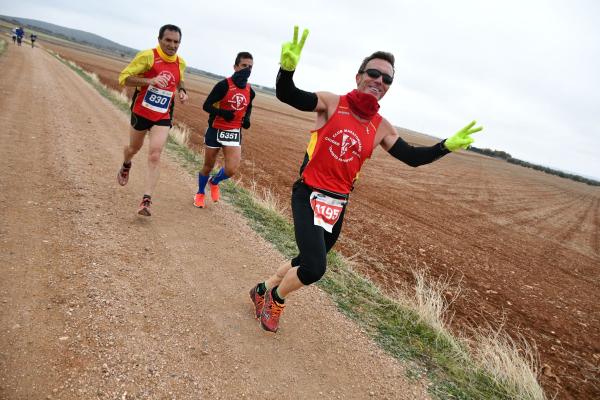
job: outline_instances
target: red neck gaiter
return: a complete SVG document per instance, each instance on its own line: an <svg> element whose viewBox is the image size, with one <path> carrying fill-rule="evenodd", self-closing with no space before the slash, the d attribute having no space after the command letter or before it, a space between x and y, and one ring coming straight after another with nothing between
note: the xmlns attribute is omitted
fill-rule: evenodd
<svg viewBox="0 0 600 400"><path fill-rule="evenodd" d="M351 111L361 118L369 120L373 118L377 113L380 107L376 97L370 94L361 92L355 89L346 95Z"/></svg>

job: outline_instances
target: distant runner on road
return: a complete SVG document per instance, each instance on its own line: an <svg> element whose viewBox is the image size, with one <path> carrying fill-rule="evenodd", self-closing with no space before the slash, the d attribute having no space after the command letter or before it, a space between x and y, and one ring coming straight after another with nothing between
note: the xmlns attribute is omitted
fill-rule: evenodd
<svg viewBox="0 0 600 400"><path fill-rule="evenodd" d="M37 39L37 35L33 33L30 34L31 47L34 48L35 46L34 47L35 42Z"/></svg>
<svg viewBox="0 0 600 400"><path fill-rule="evenodd" d="M21 46L22 40L25 34L25 33L22 27L17 27L15 31L16 35L16 39L18 47L19 46Z"/></svg>
<svg viewBox="0 0 600 400"><path fill-rule="evenodd" d="M182 104L189 100L184 85L184 72L186 64L183 59L176 55L181 39L181 29L174 25L165 25L160 28L158 38L159 44L156 48L139 52L126 68L119 74L119 84L136 87L132 100L131 109L131 127L129 131L129 144L124 147L124 160L117 176L118 183L123 186L127 184L131 167L131 161L134 156L142 147L147 132L149 138L148 161L148 168L145 191L137 213L146 216L150 216L151 199L159 177L159 166L161 154L165 145L172 122L176 94Z"/></svg>
<svg viewBox="0 0 600 400"><path fill-rule="evenodd" d="M430 147L413 147L403 140L392 125L378 113L379 103L390 87L394 78L394 56L390 53L377 51L364 59L355 76L357 88L342 96L328 92L307 92L296 88L292 78L309 30L305 30L299 43L297 26L295 26L293 42L283 43L279 70L276 83L276 94L278 99L302 111L317 112L316 120L300 172L300 177L293 186L291 202L296 241L299 251L299 255L278 268L275 274L251 289L250 296L263 329L273 332L278 330L280 317L285 307L285 299L290 293L320 280L326 269L326 256L339 237L345 212L354 183L364 162L371 157L373 150L379 145L395 158L413 167L430 163L453 151L467 148L474 140L469 136L483 128L474 128L475 120L453 136Z"/></svg>
<svg viewBox="0 0 600 400"><path fill-rule="evenodd" d="M241 160L242 129L250 129L250 118L255 92L247 82L253 68L253 56L248 52L241 52L237 54L233 67L234 71L232 76L217 83L208 96L203 105L203 110L209 113L209 118L204 141L205 146L204 165L198 176L198 190L194 199L194 205L199 208L205 208L205 188L207 183L209 184L212 202L218 202L220 197L219 182L231 178L238 170ZM218 153L221 148L223 149L224 165L214 176L210 177L210 173L214 167Z"/></svg>

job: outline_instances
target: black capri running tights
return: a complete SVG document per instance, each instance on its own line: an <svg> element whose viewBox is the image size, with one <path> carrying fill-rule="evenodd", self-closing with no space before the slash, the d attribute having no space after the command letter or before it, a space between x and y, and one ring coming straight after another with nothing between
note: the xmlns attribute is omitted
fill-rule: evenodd
<svg viewBox="0 0 600 400"><path fill-rule="evenodd" d="M299 255L291 260L292 267L299 266L297 274L300 281L305 285L309 285L319 280L324 274L326 270L326 257L328 252L334 245L339 237L346 208L345 206L331 233L327 232L324 228L314 225L314 215L310 203L310 196L312 189L300 181L297 181L293 186L291 203L294 223L295 235L297 246L299 250Z"/></svg>

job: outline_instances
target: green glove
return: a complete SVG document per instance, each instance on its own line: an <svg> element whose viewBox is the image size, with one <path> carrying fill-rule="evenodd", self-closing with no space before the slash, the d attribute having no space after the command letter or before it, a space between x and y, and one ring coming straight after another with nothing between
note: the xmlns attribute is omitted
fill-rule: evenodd
<svg viewBox="0 0 600 400"><path fill-rule="evenodd" d="M472 134L481 131L484 127L479 127L473 128L477 121L472 121L471 123L459 131L451 137L445 140L444 144L447 149L451 151L456 151L459 149L467 149L475 140L469 136Z"/></svg>
<svg viewBox="0 0 600 400"><path fill-rule="evenodd" d="M298 26L294 26L294 31L293 42L287 42L282 45L280 65L283 70L290 71L294 71L299 61L300 55L309 32L309 29L304 29L302 37L299 44L298 41Z"/></svg>

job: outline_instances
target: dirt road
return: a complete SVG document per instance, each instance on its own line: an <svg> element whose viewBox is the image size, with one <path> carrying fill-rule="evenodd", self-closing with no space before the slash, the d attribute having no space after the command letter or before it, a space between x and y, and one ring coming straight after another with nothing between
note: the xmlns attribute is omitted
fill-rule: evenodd
<svg viewBox="0 0 600 400"><path fill-rule="evenodd" d="M411 399L426 398L425 383L407 384L403 367L375 347L357 327L335 311L331 302L317 288L311 288L292 298L278 335L265 334L253 318L247 290L283 259L249 229L225 203L202 211L192 207L195 180L165 155L151 219L135 215L142 188L145 150L135 161L129 186L118 187L115 178L128 125L127 118L68 68L42 50L10 46L0 60L0 124L0 399L221 399L260 398L270 399L365 398Z"/></svg>

